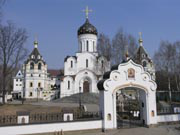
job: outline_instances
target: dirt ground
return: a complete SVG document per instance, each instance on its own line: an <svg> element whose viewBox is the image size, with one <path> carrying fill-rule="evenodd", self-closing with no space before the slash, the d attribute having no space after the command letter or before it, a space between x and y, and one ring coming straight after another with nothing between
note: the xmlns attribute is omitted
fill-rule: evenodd
<svg viewBox="0 0 180 135"><path fill-rule="evenodd" d="M7 105L0 106L0 115L16 115L16 112L19 111L25 111L33 113L38 113L49 112L47 113L56 112L60 112L61 110L61 108L56 106L46 106L34 105L28 104L20 105L22 104L17 105L19 104L15 105L11 105L7 104Z"/></svg>
<svg viewBox="0 0 180 135"><path fill-rule="evenodd" d="M110 131L103 132L100 130L93 130L83 131L69 132L65 132L62 134L60 133L62 132L47 133L37 134L35 135L180 135L180 124L175 124L177 125L166 125L155 127L148 128L142 127L126 129L108 130Z"/></svg>

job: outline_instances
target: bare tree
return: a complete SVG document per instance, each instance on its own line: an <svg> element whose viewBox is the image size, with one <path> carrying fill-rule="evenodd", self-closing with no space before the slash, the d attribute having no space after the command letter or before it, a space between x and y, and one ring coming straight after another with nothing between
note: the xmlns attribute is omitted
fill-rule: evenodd
<svg viewBox="0 0 180 135"><path fill-rule="evenodd" d="M0 25L0 66L1 68L0 73L2 78L0 80L0 85L1 83L0 89L3 96L3 103L5 103L5 94L7 93L9 84L9 79L13 79L11 77L13 72L17 67L19 63L20 62L24 59L27 53L26 53L27 51L24 44L27 38L27 34L25 30L26 29L17 28L11 23L7 23L7 25Z"/></svg>
<svg viewBox="0 0 180 135"><path fill-rule="evenodd" d="M167 41L162 41L160 44L159 50L156 53L155 51L154 58L154 62L156 66L156 70L158 71L159 70L164 71L167 75L168 89L169 91L173 88L170 87L172 86L171 79L172 74L174 74L176 69L175 70L176 64L175 60L176 58L176 47L174 45Z"/></svg>
<svg viewBox="0 0 180 135"><path fill-rule="evenodd" d="M126 52L128 49L129 54L131 57L134 56L135 51L137 47L136 39L131 35L130 34L126 34L123 30L124 29L120 29L116 34L112 41L112 64L116 64L114 63L118 64L123 60Z"/></svg>
<svg viewBox="0 0 180 135"><path fill-rule="evenodd" d="M111 42L108 36L104 35L106 34L101 33L98 38L98 41L97 50L100 55L105 56L109 61L111 58Z"/></svg>

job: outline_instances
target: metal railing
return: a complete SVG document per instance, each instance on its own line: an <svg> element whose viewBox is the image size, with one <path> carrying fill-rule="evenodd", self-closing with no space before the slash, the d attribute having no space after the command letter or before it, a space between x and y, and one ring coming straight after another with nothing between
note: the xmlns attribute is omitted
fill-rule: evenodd
<svg viewBox="0 0 180 135"><path fill-rule="evenodd" d="M65 122L70 122L81 121L85 121L98 120L102 119L101 114L102 113L96 112L84 112L80 113L76 112L73 112L73 120L64 120L64 114L66 113L57 112L59 113L36 113L28 115L28 123L22 122L24 123L18 123L18 115L6 115L0 116L0 126L8 126L13 125L34 124L41 124L48 123Z"/></svg>

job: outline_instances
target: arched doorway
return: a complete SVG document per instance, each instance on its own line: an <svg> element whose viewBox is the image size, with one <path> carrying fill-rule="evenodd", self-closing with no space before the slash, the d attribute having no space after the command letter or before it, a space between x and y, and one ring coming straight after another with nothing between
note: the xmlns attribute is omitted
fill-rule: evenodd
<svg viewBox="0 0 180 135"><path fill-rule="evenodd" d="M145 91L141 89L134 87L124 87L126 88L119 89L116 93L116 112L117 124L117 128L131 128L133 127L144 126L145 122L145 117L146 117L143 111L145 111L146 110L144 104L146 101L147 100L143 97L146 97Z"/></svg>
<svg viewBox="0 0 180 135"><path fill-rule="evenodd" d="M89 93L90 91L90 86L89 81L85 80L83 83L83 92L85 93Z"/></svg>

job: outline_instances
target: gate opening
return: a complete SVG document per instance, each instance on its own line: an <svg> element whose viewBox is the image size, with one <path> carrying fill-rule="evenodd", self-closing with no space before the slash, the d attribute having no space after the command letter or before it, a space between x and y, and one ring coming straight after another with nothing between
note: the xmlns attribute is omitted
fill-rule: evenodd
<svg viewBox="0 0 180 135"><path fill-rule="evenodd" d="M116 105L117 123L117 127L120 128L131 128L135 127L144 126L145 122L143 114L144 114L145 105L146 99L146 94L144 90L138 88L132 87L127 87L122 89L121 89L116 92Z"/></svg>

